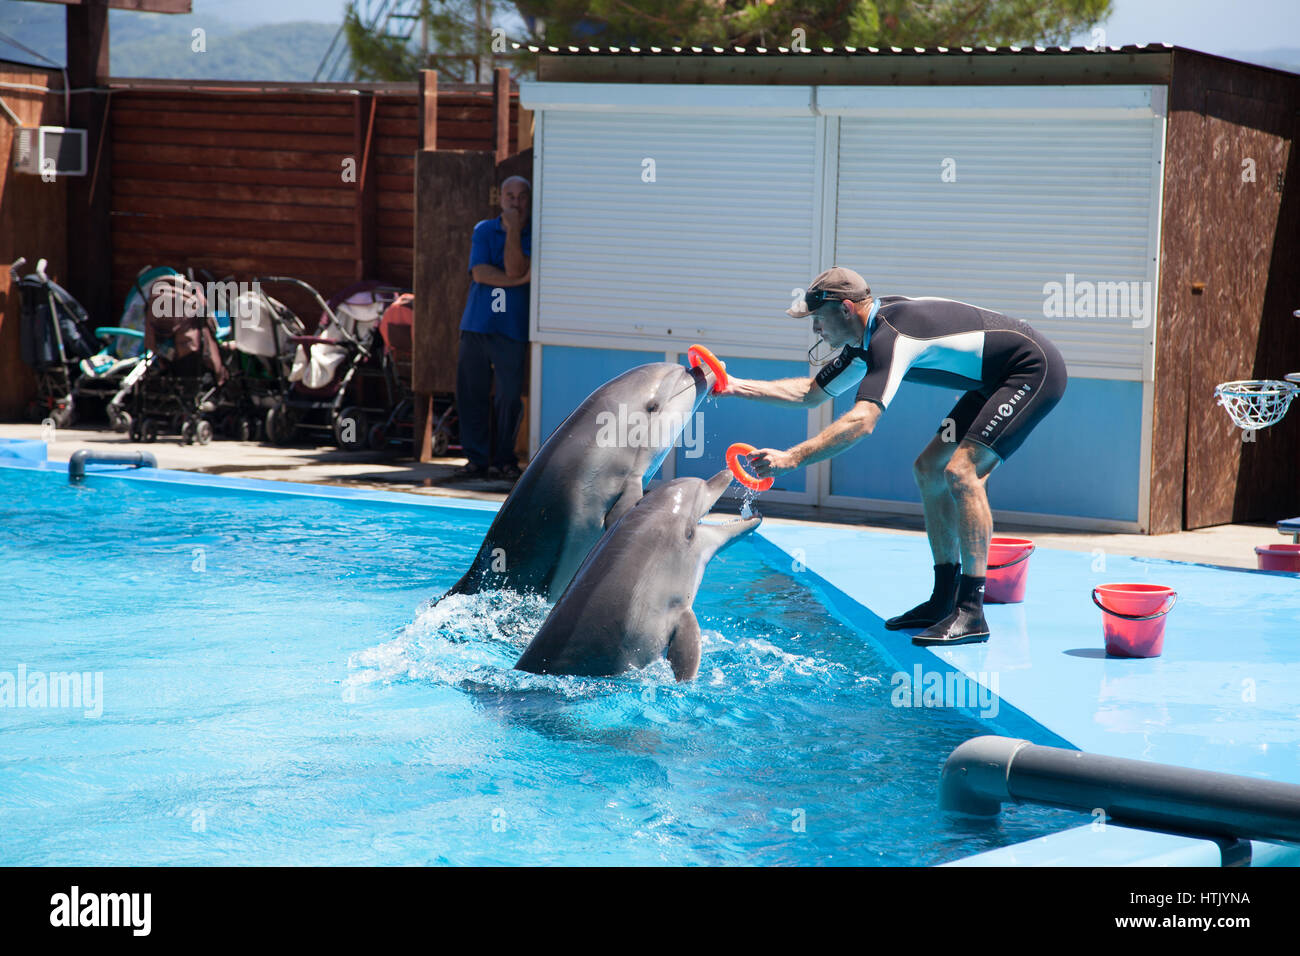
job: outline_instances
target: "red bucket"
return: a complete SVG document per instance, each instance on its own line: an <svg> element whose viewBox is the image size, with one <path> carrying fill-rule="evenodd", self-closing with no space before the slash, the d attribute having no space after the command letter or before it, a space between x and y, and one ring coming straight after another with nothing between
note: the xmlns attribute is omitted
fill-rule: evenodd
<svg viewBox="0 0 1300 956"><path fill-rule="evenodd" d="M1300 572L1300 544L1275 544L1254 548L1257 558L1258 568L1262 570L1275 570L1293 572Z"/></svg>
<svg viewBox="0 0 1300 956"><path fill-rule="evenodd" d="M985 597L985 603L1018 603L1024 600L1027 583L1028 560L1035 548L1033 542L1027 539L1008 537L993 537L990 541L987 563Z"/></svg>
<svg viewBox="0 0 1300 956"><path fill-rule="evenodd" d="M1163 645L1165 617L1173 608L1177 595L1171 588L1159 585L1122 583L1102 585L1092 591L1093 602L1103 611L1103 629L1106 651L1109 655L1124 657L1155 657L1161 654Z"/></svg>

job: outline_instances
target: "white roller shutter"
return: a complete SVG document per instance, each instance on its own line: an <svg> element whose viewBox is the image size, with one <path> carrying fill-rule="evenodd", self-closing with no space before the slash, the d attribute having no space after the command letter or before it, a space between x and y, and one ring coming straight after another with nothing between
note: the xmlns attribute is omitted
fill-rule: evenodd
<svg viewBox="0 0 1300 956"><path fill-rule="evenodd" d="M1152 88L1097 87L1068 91L1053 102L1052 90L945 90L946 104L931 92L870 91L819 91L823 111L840 115L834 262L860 270L878 293L951 297L1021 317L1049 336L1064 353L1072 373L1140 381L1154 332L1131 298L1125 313L1121 295L1137 293L1153 318L1163 109L1151 107ZM1091 315L1047 316L1045 285L1056 282L1086 308L1087 283L1125 283L1125 287L1102 286ZM980 98L966 105L955 101L962 96Z"/></svg>
<svg viewBox="0 0 1300 956"><path fill-rule="evenodd" d="M708 113L709 89L688 91L702 98L694 110L683 113L548 108L540 132L539 266L534 275L536 303L534 338L540 342L682 349L690 342L743 343L745 354L789 358L807 349L807 325L785 317L793 287L803 284L818 260L820 231L813 210L820 208L822 184L819 121L810 111L805 88L803 115Z"/></svg>

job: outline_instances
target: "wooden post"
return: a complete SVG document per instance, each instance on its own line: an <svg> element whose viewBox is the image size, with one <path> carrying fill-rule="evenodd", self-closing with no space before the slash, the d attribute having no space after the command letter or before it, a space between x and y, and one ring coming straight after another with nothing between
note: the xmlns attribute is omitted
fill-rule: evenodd
<svg viewBox="0 0 1300 956"><path fill-rule="evenodd" d="M437 116L438 74L436 70L421 70L419 74L419 89L422 114L420 149L430 151L437 149Z"/></svg>
<svg viewBox="0 0 1300 956"><path fill-rule="evenodd" d="M534 129L534 114L532 110L527 110L520 107L517 112L518 120L517 149L521 153L533 147Z"/></svg>
<svg viewBox="0 0 1300 956"><path fill-rule="evenodd" d="M431 152L437 150L437 86L438 74L436 70L421 70L419 76L419 89L422 112L420 152ZM432 460L432 419L433 391L421 390L419 383L421 377L417 376L414 397L414 457L419 463ZM413 228L413 245L416 275L420 274L422 253L427 254L428 250L422 248L419 238L419 219L417 215ZM417 319L413 328L413 343L420 340L422 329L427 333L431 323L419 321L422 307L421 299L417 297L415 307ZM419 208L419 175L415 176L416 204ZM414 357L417 362L422 353L419 345L414 346Z"/></svg>
<svg viewBox="0 0 1300 956"><path fill-rule="evenodd" d="M68 126L87 130L87 176L69 177L67 193L68 275L61 278L97 323L112 317L110 215L112 149L106 138L111 134L106 121L109 98L106 92L72 94ZM102 86L109 73L108 6L106 0L90 0L66 8L67 80L72 89Z"/></svg>
<svg viewBox="0 0 1300 956"><path fill-rule="evenodd" d="M511 81L508 67L500 67L494 70L493 97L495 117L493 142L496 163L503 162L510 154L509 130Z"/></svg>
<svg viewBox="0 0 1300 956"><path fill-rule="evenodd" d="M354 154L356 165L356 199L354 211L355 279L360 280L374 277L377 263L377 174L374 169L373 153L377 98L371 93L362 93L354 99Z"/></svg>

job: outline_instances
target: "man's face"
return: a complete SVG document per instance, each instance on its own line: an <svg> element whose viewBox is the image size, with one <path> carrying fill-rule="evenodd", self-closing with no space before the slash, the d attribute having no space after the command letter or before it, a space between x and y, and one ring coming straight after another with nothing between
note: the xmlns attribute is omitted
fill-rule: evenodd
<svg viewBox="0 0 1300 956"><path fill-rule="evenodd" d="M507 184L501 191L501 202L502 210L513 209L518 212L521 225L527 224L531 209L531 197L529 188L520 182L515 181Z"/></svg>
<svg viewBox="0 0 1300 956"><path fill-rule="evenodd" d="M855 322L856 314L852 303L842 302L838 300L826 300L811 316L814 334L823 338L830 347L838 349L846 345L860 341L862 334L860 323Z"/></svg>

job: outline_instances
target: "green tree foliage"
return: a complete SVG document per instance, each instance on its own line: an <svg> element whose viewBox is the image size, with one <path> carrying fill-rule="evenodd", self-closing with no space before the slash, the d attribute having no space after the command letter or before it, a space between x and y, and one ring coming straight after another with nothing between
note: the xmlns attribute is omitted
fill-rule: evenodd
<svg viewBox="0 0 1300 956"><path fill-rule="evenodd" d="M542 18L545 43L557 45L622 45L653 46L696 45L790 47L795 29L804 30L807 46L904 47L1057 44L1105 19L1111 13L1111 0L932 0L923 3L906 0L519 0L519 11ZM604 29L593 37L592 28L598 25Z"/></svg>
<svg viewBox="0 0 1300 956"><path fill-rule="evenodd" d="M520 18L535 25L533 36L510 36L512 41L556 46L647 47L695 46L790 47L797 34L808 47L940 47L1062 44L1110 16L1113 0L756 0L515 0L513 5ZM473 79L475 58L482 64L491 54L491 25L483 21L481 0L422 0L420 5L430 34L428 65L454 80ZM362 79L410 79L421 64L417 46L377 36L360 23L350 3L347 14L347 37ZM496 61L513 63L517 73L531 63L531 57L497 51ZM509 5L502 0L495 4L498 24Z"/></svg>

